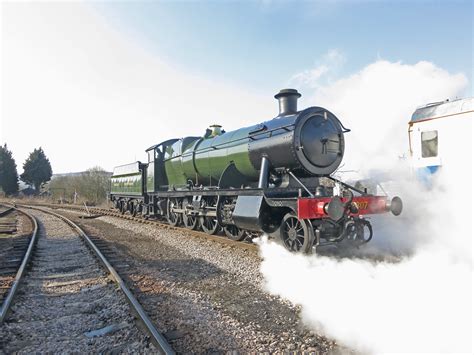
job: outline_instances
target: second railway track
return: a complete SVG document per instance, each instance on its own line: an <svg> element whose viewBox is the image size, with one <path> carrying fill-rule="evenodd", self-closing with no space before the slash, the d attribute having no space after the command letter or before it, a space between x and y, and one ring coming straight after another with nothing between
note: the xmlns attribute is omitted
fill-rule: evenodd
<svg viewBox="0 0 474 355"><path fill-rule="evenodd" d="M11 310L0 328L0 353L60 352L64 351L79 352L155 352L173 353L172 348L156 329L137 301L99 250L82 230L70 221L54 213L38 210L32 210L33 219L40 220L38 240L29 270L23 277L15 299L9 301ZM135 313L149 336L144 335L137 327L135 320ZM115 281L124 293L117 293L117 289L111 279ZM9 306L2 303L2 314L5 308Z"/></svg>
<svg viewBox="0 0 474 355"><path fill-rule="evenodd" d="M110 208L92 207L85 207L76 205L62 204L40 203L32 201L28 203L35 206L41 206L53 209L61 209L79 212L89 215L92 217L104 215L144 224L154 225L160 228L179 231L196 238L208 240L227 246L248 250L253 252L257 252L258 248L252 241L253 237L258 235L249 235L242 241L235 241L230 239L225 236L217 234L217 235L208 234L200 230L193 230L178 226L170 226L167 222L157 219L146 219L141 217L133 216L127 213L123 214L120 212Z"/></svg>

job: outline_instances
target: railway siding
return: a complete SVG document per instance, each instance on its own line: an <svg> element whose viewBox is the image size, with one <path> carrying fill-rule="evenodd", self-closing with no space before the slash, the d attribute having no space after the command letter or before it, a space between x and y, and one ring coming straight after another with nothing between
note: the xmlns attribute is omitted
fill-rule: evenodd
<svg viewBox="0 0 474 355"><path fill-rule="evenodd" d="M56 352L68 351L80 352L126 351L131 352L156 352L146 336L139 331L129 307L123 295L117 291L116 287L76 233L67 225L56 217L37 211L31 213L41 220L37 247L31 263L31 268L25 276L9 315L0 329L0 347L5 353Z"/></svg>

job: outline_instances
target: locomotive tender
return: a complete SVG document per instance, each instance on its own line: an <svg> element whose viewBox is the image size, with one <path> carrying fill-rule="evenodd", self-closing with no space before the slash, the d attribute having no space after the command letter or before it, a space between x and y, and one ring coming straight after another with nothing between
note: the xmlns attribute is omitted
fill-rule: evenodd
<svg viewBox="0 0 474 355"><path fill-rule="evenodd" d="M297 111L297 100L301 96L295 89L283 89L275 97L279 102L279 113L277 117L262 123L225 133L218 124L211 126L202 137L188 137L164 141L147 149L148 163L137 162L115 168L111 181L110 199L122 213L141 214L146 218L164 216L170 225L176 226L182 224L189 229L202 229L205 233L214 234L222 229L226 236L234 240L243 240L248 232L263 232L279 236L287 249L300 252L308 252L320 246L346 241L359 245L368 242L372 237L372 228L365 215L390 211L395 215L400 215L403 203L397 196L390 201L386 196L374 196L335 179L330 175L339 167L344 155L344 134L350 131L344 127L337 117L323 107L310 107L301 111ZM321 183L321 177L333 180L340 190ZM334 193L342 190L341 196Z"/></svg>

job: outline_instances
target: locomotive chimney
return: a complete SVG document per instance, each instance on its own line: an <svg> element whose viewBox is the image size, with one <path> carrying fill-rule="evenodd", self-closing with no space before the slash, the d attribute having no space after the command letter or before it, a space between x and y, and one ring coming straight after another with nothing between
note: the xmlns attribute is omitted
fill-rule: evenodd
<svg viewBox="0 0 474 355"><path fill-rule="evenodd" d="M297 101L301 94L297 90L293 89L282 89L279 93L274 96L279 102L279 115L277 116L282 116L297 113Z"/></svg>

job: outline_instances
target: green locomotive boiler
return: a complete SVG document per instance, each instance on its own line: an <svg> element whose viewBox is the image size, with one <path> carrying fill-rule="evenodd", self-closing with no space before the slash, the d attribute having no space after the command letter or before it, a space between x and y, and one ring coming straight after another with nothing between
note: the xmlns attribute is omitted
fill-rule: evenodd
<svg viewBox="0 0 474 355"><path fill-rule="evenodd" d="M345 196L334 196L333 189L320 183L321 176L333 179L331 175L339 166L345 153L344 134L349 132L334 114L322 107L312 107L297 111L297 100L301 96L295 89L283 89L275 97L279 103L279 114L274 119L226 133L219 125L210 126L203 136L188 137L164 141L147 149L148 159L146 163L137 162L115 168L111 181L111 200L123 213L140 214L146 217L165 217L172 226L182 225L190 229L200 229L213 235L222 229L230 239L241 240L250 232L261 232L277 234L289 250L307 252L319 246L337 243L346 240L358 244L365 243L372 238L372 227L363 215L391 211L398 215L403 207L398 196L390 201L384 196L373 196L341 182Z"/></svg>

